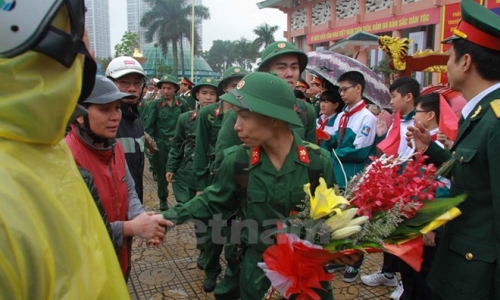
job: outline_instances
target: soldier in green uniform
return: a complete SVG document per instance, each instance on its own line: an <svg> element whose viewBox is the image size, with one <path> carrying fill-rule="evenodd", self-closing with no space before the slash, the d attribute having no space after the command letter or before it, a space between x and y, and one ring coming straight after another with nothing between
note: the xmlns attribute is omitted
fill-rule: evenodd
<svg viewBox="0 0 500 300"><path fill-rule="evenodd" d="M500 156L498 152L500 148L500 40L500 17L472 0L462 0L461 5L462 19L454 31L454 35L442 42L451 44L447 66L450 89L461 92L468 102L463 108L456 138L450 152L443 149L431 140L429 133L418 121L415 127L410 127L406 139L414 139L418 150L422 151L438 166L445 162L447 167L451 168L451 182L450 197L466 193L469 197L457 207L463 214L446 224L427 280L434 292L434 299L468 300L473 299L500 299Z"/></svg>
<svg viewBox="0 0 500 300"><path fill-rule="evenodd" d="M168 162L166 169L166 178L168 183L172 183L173 190L178 203L184 203L193 198L196 194L196 180L194 175L195 135L198 112L198 108L181 114L178 118L173 139L171 143ZM199 83L191 90L194 97L200 104L200 109L217 101L217 87L215 79L206 77L201 79Z"/></svg>
<svg viewBox="0 0 500 300"><path fill-rule="evenodd" d="M273 243L266 236L265 232L276 228L276 224L268 225L277 218L275 211L283 215L288 215L298 208L304 198L303 184L312 181L308 174L311 168L315 168L330 186L334 183L332 167L328 153L315 145L304 141L290 129L290 125L301 126L301 121L294 110L295 98L292 87L274 74L259 72L246 75L238 84L236 88L221 96L221 100L231 103L238 115L235 129L245 146L235 146L224 151L224 158L212 185L208 187L200 194L187 203L179 205L163 213L164 219L173 220L178 224L192 219L211 220L218 214L224 221L236 214L244 221L249 220L255 226L243 226L238 241L245 250L242 254L240 281L241 300L261 300L270 286L270 282L264 275L263 271L256 266L262 259L262 253ZM330 283L325 281L324 286L325 290L318 290L321 299L333 299ZM244 188L236 178L243 173L236 170L240 163L247 174ZM334 262L341 264L351 264L358 255L341 257ZM238 194L238 201L234 200L234 194Z"/></svg>
<svg viewBox="0 0 500 300"><path fill-rule="evenodd" d="M271 44L263 51L258 71L269 72L274 72L281 78L286 81L293 90L301 73L303 72L307 64L308 59L306 54L302 51L298 50L291 43L284 41L279 41ZM294 109L302 122L302 126L291 125L293 130L297 132L300 137L306 141L316 144L316 113L312 105L299 99L296 99ZM221 129L217 140L215 169L217 169L221 162L223 150L234 145L242 144L233 128L236 121L236 114L233 110L229 110L225 115Z"/></svg>
<svg viewBox="0 0 500 300"><path fill-rule="evenodd" d="M317 115L319 118L320 112L320 98L321 94L323 91L322 85L322 81L319 77L313 76L313 77L310 83L310 87L309 89L312 95L311 102L315 109Z"/></svg>
<svg viewBox="0 0 500 300"><path fill-rule="evenodd" d="M185 75L179 83L179 97L184 100L186 101L190 108L192 110L196 109L197 105L197 102L192 91L191 92L192 87L193 89L194 83L190 81Z"/></svg>
<svg viewBox="0 0 500 300"><path fill-rule="evenodd" d="M198 193L201 193L205 188L211 184L214 176L215 147L217 138L222 122L224 114L223 105L222 101L200 109L197 120L196 131L195 158L194 156L196 186ZM204 268L206 275L203 285L204 290L208 292L215 290L216 299L227 295L231 299L235 299L239 298L239 280L236 276L232 276L237 278L230 278L233 273L238 275L237 268L234 264L234 245L228 245L225 247L226 269L224 279L216 286L216 280L221 271L220 258L224 245L212 243L212 239L207 239L201 252L197 262L199 268ZM235 88L238 83L248 72L240 66L233 66L225 71L217 89L219 96L231 89ZM207 237L211 235L211 231L208 227ZM229 234L224 233L224 237Z"/></svg>
<svg viewBox="0 0 500 300"><path fill-rule="evenodd" d="M185 101L181 99L176 99L175 94L179 88L176 79L171 75L164 75L160 80L157 85L160 90L161 98L154 100L151 104L151 113L144 123L146 132L156 141L159 151L153 154L152 160L154 171L157 177L157 184L158 188L157 193L160 203L160 210L168 210L167 201L168 193L166 177L166 168L168 161L168 156L173 138L178 117L181 113L189 111L189 107Z"/></svg>

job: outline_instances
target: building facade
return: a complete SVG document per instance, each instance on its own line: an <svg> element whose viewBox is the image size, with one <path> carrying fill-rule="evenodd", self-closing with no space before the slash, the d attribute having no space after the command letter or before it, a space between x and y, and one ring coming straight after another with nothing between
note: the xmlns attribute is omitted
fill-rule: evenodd
<svg viewBox="0 0 500 300"><path fill-rule="evenodd" d="M97 58L107 58L111 57L110 38L109 11L109 0L86 0L85 5L87 9L85 16L86 27L88 31L92 50L94 51Z"/></svg>
<svg viewBox="0 0 500 300"><path fill-rule="evenodd" d="M460 11L459 0L299 0L267 0L256 4L261 8L276 8L287 14L288 22L287 30L284 35L288 41L292 42L300 49L306 52L312 51L321 47L327 50L336 43L356 32L362 31L378 35L384 35L409 38L413 41L408 54L411 54L418 50L432 49L436 51L444 51L448 49L439 42L444 38L451 35L460 20ZM358 48L356 52L356 58L370 67L377 65L382 56L380 51ZM494 11L500 7L499 0L475 0ZM436 84L440 77L436 75L427 80ZM423 78L419 78L422 84Z"/></svg>

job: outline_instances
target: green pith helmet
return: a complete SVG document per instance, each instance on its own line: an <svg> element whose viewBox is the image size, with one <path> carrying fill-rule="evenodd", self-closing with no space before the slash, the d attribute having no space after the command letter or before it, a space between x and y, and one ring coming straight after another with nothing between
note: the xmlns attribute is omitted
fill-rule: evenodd
<svg viewBox="0 0 500 300"><path fill-rule="evenodd" d="M262 68L266 66L269 61L278 56L285 54L297 54L299 61L299 69L301 74L304 71L308 62L308 58L306 54L302 51L298 50L294 45L286 41L276 41L264 49L262 53L261 60L260 64L257 71L262 71Z"/></svg>
<svg viewBox="0 0 500 300"><path fill-rule="evenodd" d="M192 97L197 100L196 94L198 93L201 87L206 86L212 87L216 89L217 92L217 83L216 79L208 77L205 77L201 79L200 80L192 89L191 92Z"/></svg>
<svg viewBox="0 0 500 300"><path fill-rule="evenodd" d="M228 81L237 78L241 79L242 78L249 73L247 70L239 66L234 66L229 68L223 73L223 74L222 78L219 83L218 86L217 91L218 89L218 94L221 95L224 93L223 89L224 85L226 85Z"/></svg>
<svg viewBox="0 0 500 300"><path fill-rule="evenodd" d="M173 75L168 74L161 77L160 81L158 81L157 86L160 90L162 84L165 83L169 83L174 85L176 89L176 91L178 91L180 87L177 81Z"/></svg>
<svg viewBox="0 0 500 300"><path fill-rule="evenodd" d="M296 98L292 89L286 82L273 73L261 72L257 72L246 75L242 78L235 89L230 90L220 97L222 101L225 101L237 107L249 110L252 112L284 121L290 124L302 127L303 125L294 109Z"/></svg>

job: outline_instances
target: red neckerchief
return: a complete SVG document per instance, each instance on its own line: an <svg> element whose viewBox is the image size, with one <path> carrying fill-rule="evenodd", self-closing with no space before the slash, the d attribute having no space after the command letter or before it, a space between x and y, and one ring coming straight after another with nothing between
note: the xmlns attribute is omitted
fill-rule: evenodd
<svg viewBox="0 0 500 300"><path fill-rule="evenodd" d="M324 130L325 127L328 122L328 119L330 118L325 117L324 121L320 116L319 124L319 128L320 130Z"/></svg>
<svg viewBox="0 0 500 300"><path fill-rule="evenodd" d="M338 145L340 145L342 141L350 116L351 116L365 108L366 106L365 102L362 99L361 104L360 104L349 111L344 111L344 113L341 117L339 124L340 132L340 136L339 140Z"/></svg>
<svg viewBox="0 0 500 300"><path fill-rule="evenodd" d="M433 141L437 141L437 133L432 135L431 136L431 140Z"/></svg>

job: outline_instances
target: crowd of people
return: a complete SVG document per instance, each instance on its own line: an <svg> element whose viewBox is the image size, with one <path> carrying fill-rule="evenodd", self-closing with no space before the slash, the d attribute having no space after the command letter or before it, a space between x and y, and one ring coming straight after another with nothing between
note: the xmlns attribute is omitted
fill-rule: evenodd
<svg viewBox="0 0 500 300"><path fill-rule="evenodd" d="M276 213L286 217L296 211L304 197L303 185L310 182L313 189L323 177L328 186L336 185L341 189L376 156L394 148L394 155L407 155L413 151L423 152L437 166L454 164L448 178L440 177L444 187L438 191L437 198L465 194L469 197L459 206L462 215L438 230L422 236L425 247L421 271L417 272L397 257L384 252L382 268L377 273L360 276L364 256L359 254L342 255L325 267L325 273L343 269L344 282L360 281L369 286L395 286L391 299L500 299L500 274L499 270L500 228L498 224L500 193L498 186L500 160L495 152L500 143L500 76L496 69L500 62L500 18L472 0L461 1L462 19L452 37L442 41L450 44L448 67L449 88L462 93L467 102L461 113L456 137L442 133L441 124L447 102L438 92L424 94L418 81L410 77L400 77L390 84L390 107L381 107L363 97L366 82L363 73L348 70L332 83L316 75L308 82L302 78L308 61L307 55L287 41L276 41L264 49L257 69L253 73L238 66L229 67L220 79L207 77L197 82L167 74L158 79L148 79L142 65L132 57L117 57L110 62L103 76L97 76L84 26L84 2L66 0L34 18L40 28L28 34L14 30L0 18L1 31L15 42L0 46L0 72L2 76L0 106L0 179L0 299L129 299L126 284L130 274L132 237L138 237L140 246L165 244L166 229L195 220L198 255L197 266L206 273L202 288L217 299L261 300L271 284L257 265L266 249L275 242L265 234L276 228ZM158 211L146 211L143 206L143 182L145 159L149 161L157 185ZM323 282L316 291L321 299L334 299L330 282ZM226 265L221 281L216 281L222 271L219 259L223 252ZM168 207L169 185L178 204ZM247 223L237 235L230 227Z"/></svg>

